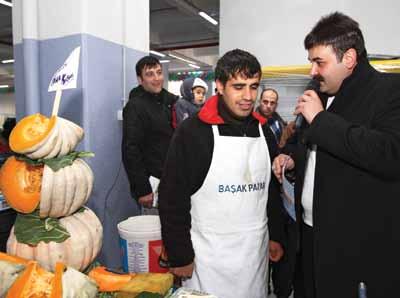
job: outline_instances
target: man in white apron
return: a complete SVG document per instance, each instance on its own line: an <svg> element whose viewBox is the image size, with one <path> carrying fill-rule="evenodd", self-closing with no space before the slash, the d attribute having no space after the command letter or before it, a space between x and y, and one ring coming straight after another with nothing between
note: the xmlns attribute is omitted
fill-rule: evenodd
<svg viewBox="0 0 400 298"><path fill-rule="evenodd" d="M273 262L279 260L283 253L280 241L282 227L281 216L282 207L275 179L271 180L271 155L275 155L274 137L271 131L265 124L265 119L257 116L253 111L261 74L261 68L256 58L251 54L241 50L234 50L227 53L218 61L215 72L218 95L210 98L198 115L185 121L178 129L172 140L159 190L159 205L163 239L172 273L184 279L183 286L213 294L220 298L246 297L259 298L267 297L266 287L268 262L268 249Z"/></svg>

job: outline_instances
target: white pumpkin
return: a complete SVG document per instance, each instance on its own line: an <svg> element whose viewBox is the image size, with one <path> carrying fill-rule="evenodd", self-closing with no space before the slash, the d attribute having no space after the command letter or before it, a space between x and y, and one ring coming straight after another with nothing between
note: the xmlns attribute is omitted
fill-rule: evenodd
<svg viewBox="0 0 400 298"><path fill-rule="evenodd" d="M69 266L62 276L62 298L78 297L93 298L97 297L98 292L98 288L96 283L92 279L78 271L70 267Z"/></svg>
<svg viewBox="0 0 400 298"><path fill-rule="evenodd" d="M0 260L0 297L4 297L8 290L14 282L23 271L25 268L25 266L21 264L12 263L7 261Z"/></svg>
<svg viewBox="0 0 400 298"><path fill-rule="evenodd" d="M44 167L41 185L39 212L41 218L50 217L56 218L73 214L77 210L86 203L91 193L93 187L94 177L93 172L83 159L78 158L74 160L73 165L62 168L55 172L51 168L46 165Z"/></svg>
<svg viewBox="0 0 400 298"><path fill-rule="evenodd" d="M32 159L39 159L41 158L48 159L56 157L61 157L66 155L75 149L79 142L82 140L84 133L82 128L74 123L66 119L57 116L54 127L47 138L38 146L34 146L29 152L20 152L26 154L26 156Z"/></svg>
<svg viewBox="0 0 400 298"><path fill-rule="evenodd" d="M49 243L41 242L36 246L32 246L18 242L15 236L13 227L7 242L7 253L31 260L37 260L41 266L50 271L53 271L57 262L61 262L77 270L82 271L93 261L99 252L102 245L103 229L99 220L95 214L86 206L84 212L77 212L72 215L60 219L60 224L69 232L70 237L62 243L50 242Z"/></svg>

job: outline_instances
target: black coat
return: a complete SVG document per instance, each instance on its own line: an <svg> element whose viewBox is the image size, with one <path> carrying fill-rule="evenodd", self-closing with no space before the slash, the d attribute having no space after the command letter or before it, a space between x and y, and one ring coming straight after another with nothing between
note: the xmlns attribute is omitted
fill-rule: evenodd
<svg viewBox="0 0 400 298"><path fill-rule="evenodd" d="M141 196L151 193L152 191L149 181L150 176L161 178L163 166L170 141L174 131L173 124L173 106L177 100L176 96L163 89L160 94L153 94L144 90L142 86L138 86L131 91L129 96L129 100L123 110L123 124L122 157L124 166L127 173L131 188L131 192L135 199Z"/></svg>
<svg viewBox="0 0 400 298"><path fill-rule="evenodd" d="M330 107L317 115L310 126L299 139L304 144L317 144L313 207L314 251L316 294L317 298L357 297L357 288L360 281L366 282L368 290L368 298L387 297L399 297L400 273L400 117L400 75L377 73L365 59L359 62L352 75L345 80ZM301 145L295 155L296 169L296 197L297 217L302 218L301 195L305 167L306 147Z"/></svg>

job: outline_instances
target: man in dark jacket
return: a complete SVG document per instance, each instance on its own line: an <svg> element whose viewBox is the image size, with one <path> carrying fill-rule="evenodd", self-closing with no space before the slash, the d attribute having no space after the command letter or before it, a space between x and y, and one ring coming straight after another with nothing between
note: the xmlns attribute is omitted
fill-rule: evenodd
<svg viewBox="0 0 400 298"><path fill-rule="evenodd" d="M131 192L133 196L142 206L150 208L153 204L153 190L149 180L152 176L155 181L161 178L163 165L171 138L174 132L173 123L173 106L177 99L177 97L162 88L164 79L160 62L155 57L149 56L145 56L136 63L136 72L138 79L140 85L132 90L129 95L129 100L123 111L123 128L122 151L123 164L127 173L131 188Z"/></svg>
<svg viewBox="0 0 400 298"><path fill-rule="evenodd" d="M265 118L266 118L268 123L276 138L278 145L280 140L283 130L286 125L286 123L276 111L278 105L278 101L279 97L278 92L274 89L270 88L266 88L261 91L259 106L256 111L261 114Z"/></svg>
<svg viewBox="0 0 400 298"><path fill-rule="evenodd" d="M170 265L170 272L185 279L184 286L208 292L224 298L238 297L266 298L266 283L268 248L272 260L279 260L283 253L280 243L283 225L282 220L282 207L276 180L271 177L270 157L276 153L276 144L272 132L265 124L265 119L252 113L257 94L261 73L260 64L254 56L242 50L234 50L227 53L218 61L215 72L218 95L210 98L197 115L184 121L178 128L171 142L160 187L160 216L162 227L162 235Z"/></svg>
<svg viewBox="0 0 400 298"><path fill-rule="evenodd" d="M294 121L287 123L276 111L278 105L279 95L275 89L271 88L266 88L262 90L260 97L259 105L256 110L262 117L266 118L269 125L274 134L279 148L282 148L285 144L287 140L294 132Z"/></svg>
<svg viewBox="0 0 400 298"><path fill-rule="evenodd" d="M295 113L304 115L306 126L299 136L300 143L293 153L294 161L285 155L278 156L274 163L275 174L280 177L282 163L287 162L287 168L295 167L296 175L295 189L297 218L302 219L302 248L305 284L308 298L319 298L356 297L361 281L367 286L368 298L398 296L400 257L400 217L398 213L400 204L400 75L378 73L368 62L362 33L357 22L347 16L336 12L321 19L306 37L304 42L311 65L311 76L321 82L320 91L329 96L326 100L314 91L308 90L299 98Z"/></svg>

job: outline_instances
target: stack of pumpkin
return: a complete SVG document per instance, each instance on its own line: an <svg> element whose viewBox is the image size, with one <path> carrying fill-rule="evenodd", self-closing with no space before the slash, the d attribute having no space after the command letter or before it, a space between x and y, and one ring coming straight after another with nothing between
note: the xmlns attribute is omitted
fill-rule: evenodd
<svg viewBox="0 0 400 298"><path fill-rule="evenodd" d="M26 259L36 261L26 265L33 273L39 265L49 271L57 271L55 265L59 262L82 272L95 259L102 245L102 225L94 213L88 208L83 206L87 201L91 193L94 179L92 171L82 158L91 155L86 152L75 152L74 150L83 137L83 129L74 123L60 117L55 116L48 118L39 114L34 114L26 117L17 123L10 136L10 147L18 156L9 158L2 167L0 173L0 188L8 204L18 212L16 221L11 231L7 244L7 253Z"/></svg>

